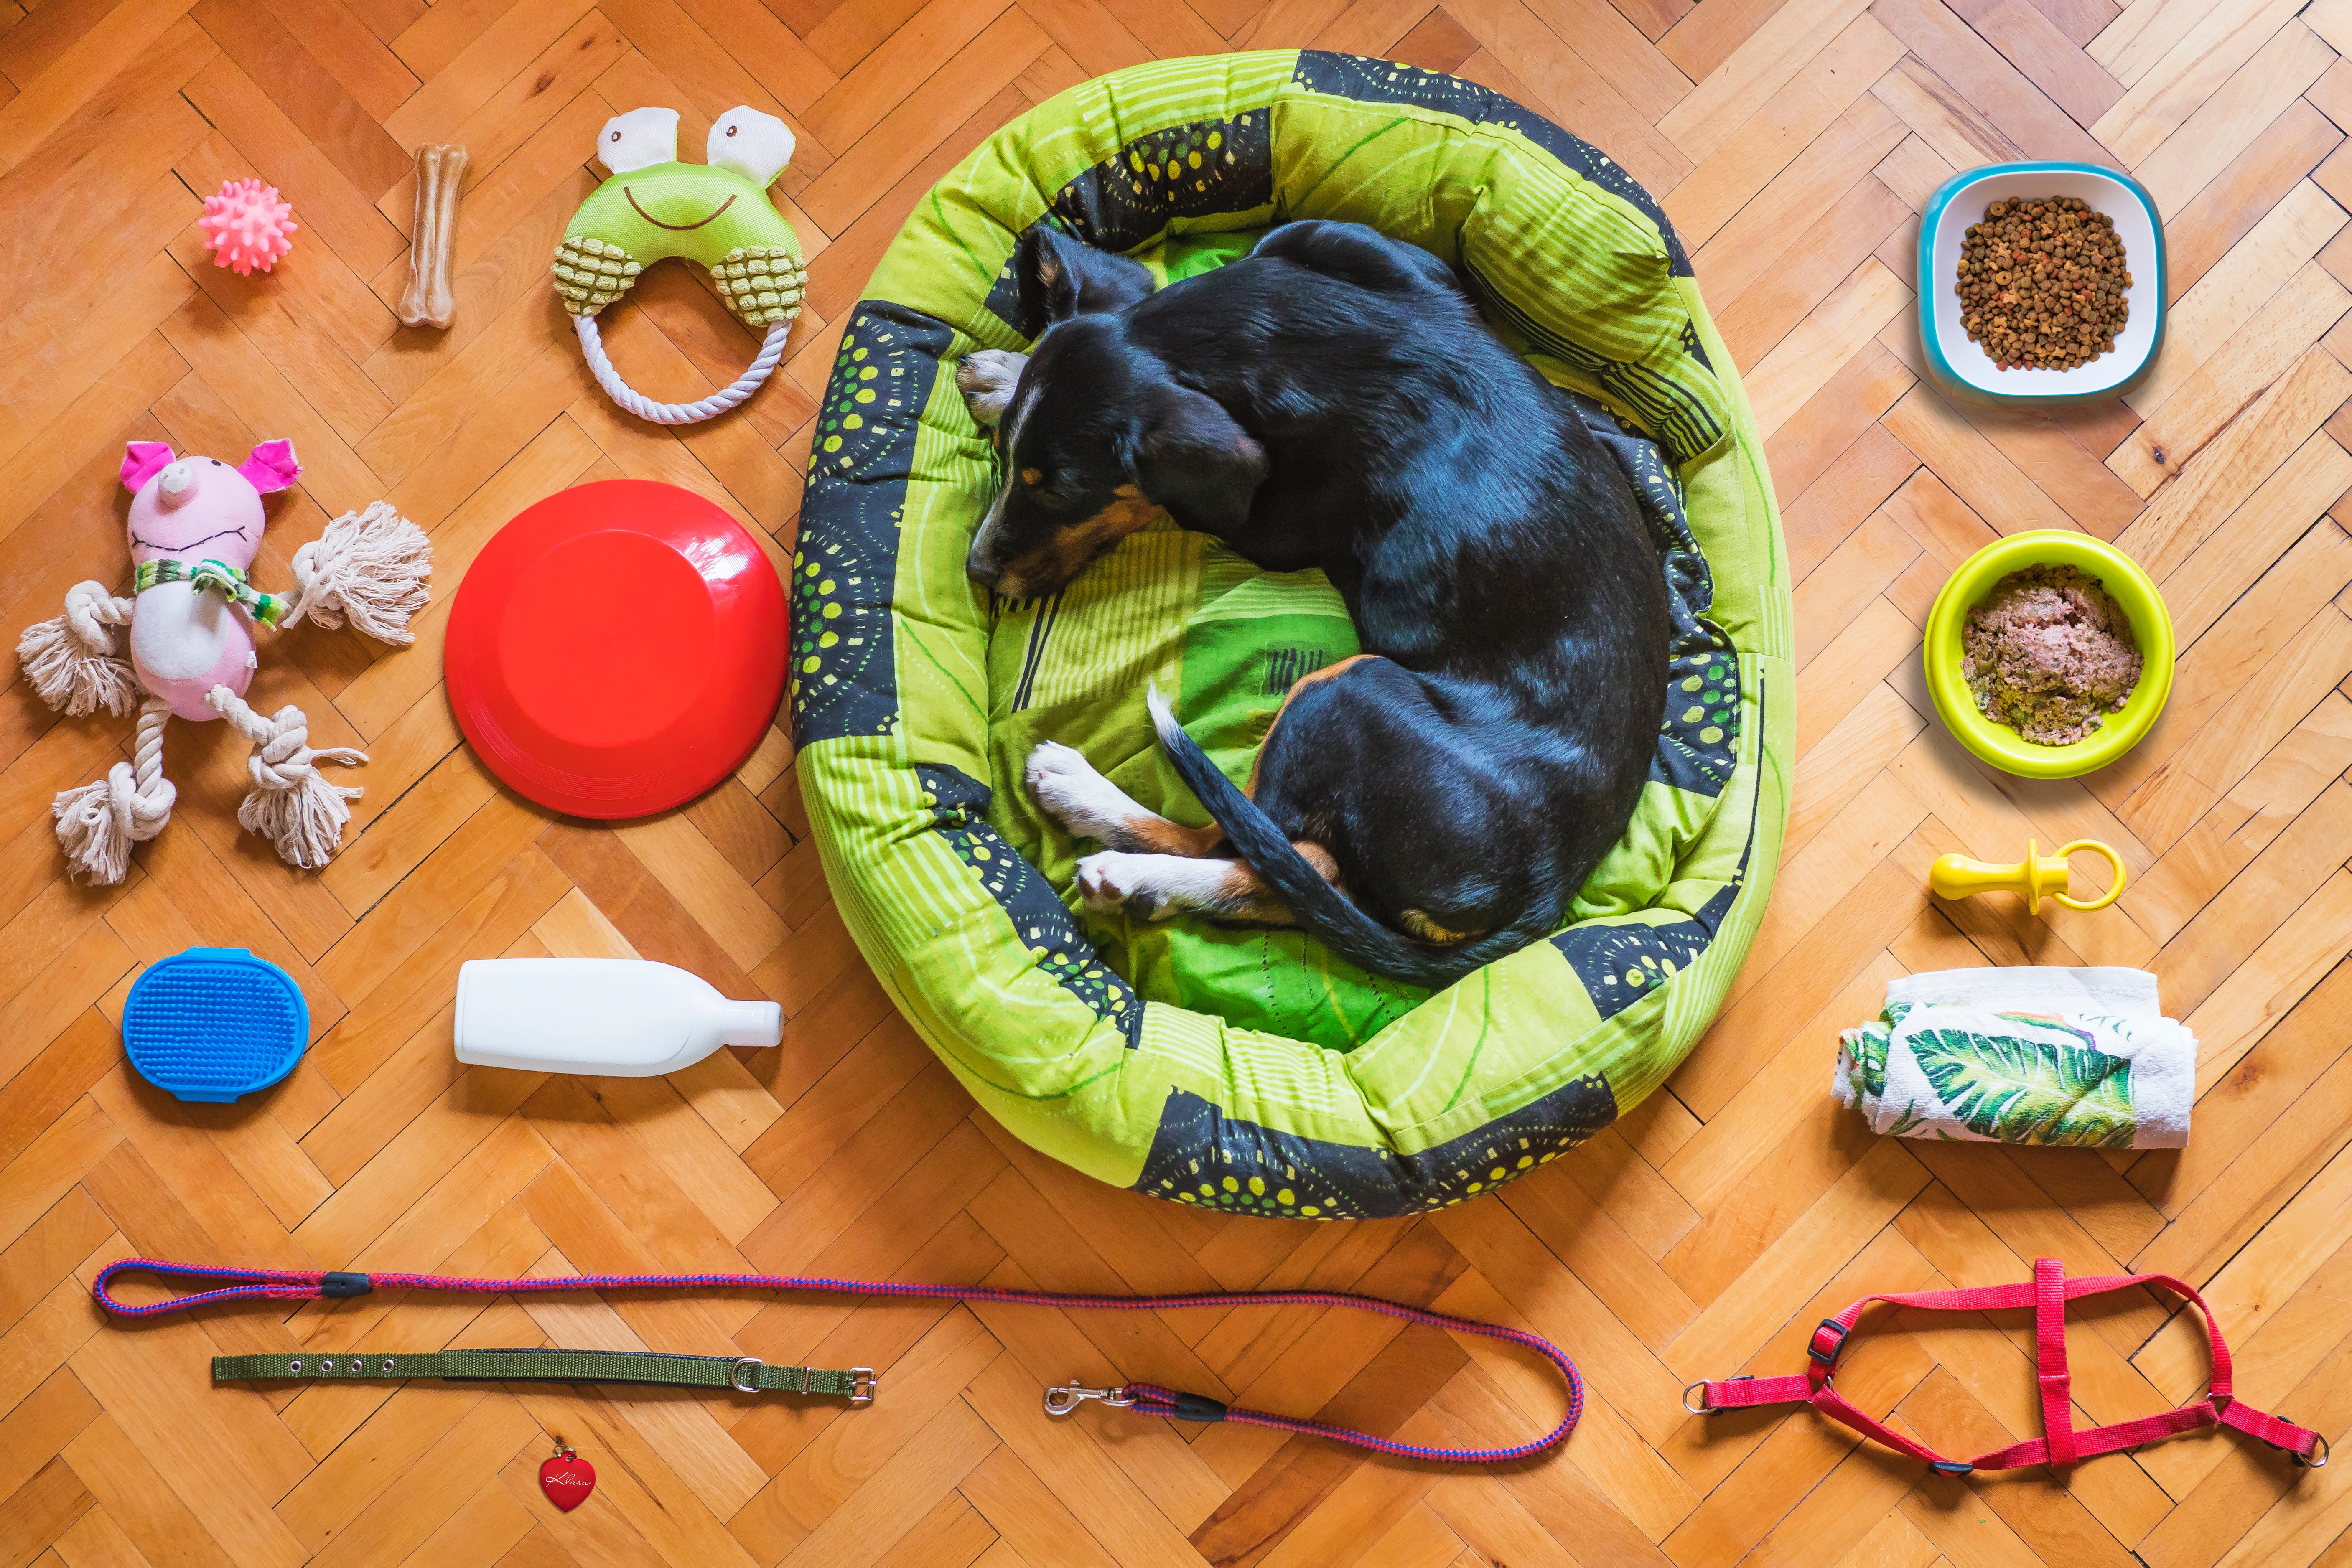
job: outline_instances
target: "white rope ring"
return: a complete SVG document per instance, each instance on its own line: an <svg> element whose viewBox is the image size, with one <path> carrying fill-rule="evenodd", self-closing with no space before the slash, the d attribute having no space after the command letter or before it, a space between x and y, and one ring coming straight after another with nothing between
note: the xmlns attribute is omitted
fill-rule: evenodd
<svg viewBox="0 0 2352 1568"><path fill-rule="evenodd" d="M587 362L599 384L618 405L646 420L666 425L688 424L708 420L744 402L765 380L780 361L792 322L788 319L772 324L756 359L736 382L709 397L686 404L659 403L633 390L620 376L604 351L593 316L579 315L573 318Z"/></svg>

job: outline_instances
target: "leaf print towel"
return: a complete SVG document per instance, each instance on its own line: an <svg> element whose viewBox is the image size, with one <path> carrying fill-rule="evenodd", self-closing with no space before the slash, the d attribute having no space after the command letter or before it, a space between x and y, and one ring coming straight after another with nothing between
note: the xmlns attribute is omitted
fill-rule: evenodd
<svg viewBox="0 0 2352 1568"><path fill-rule="evenodd" d="M2195 1080L2197 1044L2187 1028L2161 1015L2154 977L2136 969L2012 967L1948 971L1904 977L1891 983L1882 1017L1843 1034L1832 1089L1840 1102L1864 1112L1874 1132L1900 1136L2094 1148L2175 1147L2185 1145Z"/></svg>

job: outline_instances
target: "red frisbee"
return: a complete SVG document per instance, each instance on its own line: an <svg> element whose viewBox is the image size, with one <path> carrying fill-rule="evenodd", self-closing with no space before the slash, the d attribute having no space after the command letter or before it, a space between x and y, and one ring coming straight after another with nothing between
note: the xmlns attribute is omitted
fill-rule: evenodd
<svg viewBox="0 0 2352 1568"><path fill-rule="evenodd" d="M527 798L570 814L604 820L639 817L688 801L726 778L756 747L782 698L788 643L787 603L774 570L751 536L714 503L676 486L616 479L570 488L526 508L492 538L463 579L453 605L444 660L447 689L463 733L492 771Z"/></svg>

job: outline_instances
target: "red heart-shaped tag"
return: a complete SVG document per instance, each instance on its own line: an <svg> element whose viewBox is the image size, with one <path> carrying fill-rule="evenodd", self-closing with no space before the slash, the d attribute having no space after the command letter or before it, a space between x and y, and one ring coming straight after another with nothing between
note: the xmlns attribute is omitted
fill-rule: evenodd
<svg viewBox="0 0 2352 1568"><path fill-rule="evenodd" d="M595 1470L591 1463L577 1457L575 1451L568 1448L559 1448L557 1454L543 1461L539 1472L539 1482L544 1493L556 1507L568 1513L588 1499L595 1485Z"/></svg>

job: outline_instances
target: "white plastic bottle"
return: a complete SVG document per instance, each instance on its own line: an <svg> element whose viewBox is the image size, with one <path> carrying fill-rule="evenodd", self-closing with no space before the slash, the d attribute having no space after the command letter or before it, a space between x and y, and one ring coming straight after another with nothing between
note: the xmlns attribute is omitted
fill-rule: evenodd
<svg viewBox="0 0 2352 1568"><path fill-rule="evenodd" d="M684 1069L725 1045L767 1047L780 1043L782 1014L778 1003L731 1001L698 976L667 964L635 959L526 958L467 961L461 967L456 1007L456 1055L463 1062L520 1070L614 1076L655 1076Z"/></svg>

